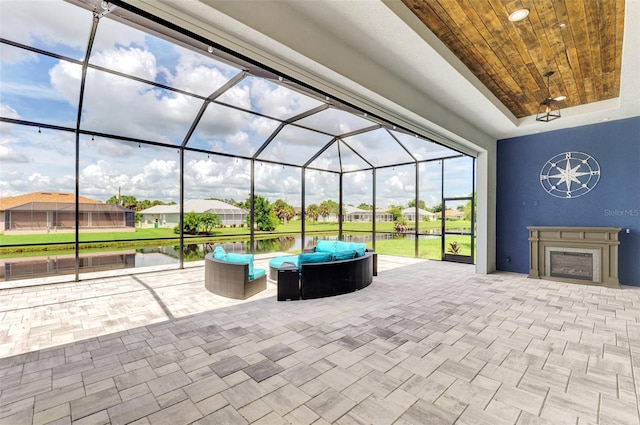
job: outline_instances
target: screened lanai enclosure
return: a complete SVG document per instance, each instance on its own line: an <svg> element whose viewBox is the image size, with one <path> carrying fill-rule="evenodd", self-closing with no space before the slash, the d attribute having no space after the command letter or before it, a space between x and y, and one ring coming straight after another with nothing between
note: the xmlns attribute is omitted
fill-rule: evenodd
<svg viewBox="0 0 640 425"><path fill-rule="evenodd" d="M151 266L178 267L199 259L218 242L231 251L261 253L301 250L319 238L363 241L380 253L446 260L474 262L475 160L434 134L418 134L245 57L201 36L145 13L122 1L4 1L0 2L2 71L0 75L1 198L39 192L71 193L75 195L75 234L0 235L2 279L7 280L71 273L79 279L82 274L101 270ZM122 198L139 202L124 206L136 213L136 232L96 234L83 225L78 196L123 206ZM249 215L205 234L187 234L184 223L189 202L215 200L244 210ZM273 204L280 199L299 212L266 231L257 226L257 201ZM175 226L154 226L153 207L175 213ZM353 207L369 213L373 220L344 220ZM319 205L332 205L323 217L309 212ZM395 216L394 212L414 208L416 214ZM157 205L142 208L143 201Z"/></svg>

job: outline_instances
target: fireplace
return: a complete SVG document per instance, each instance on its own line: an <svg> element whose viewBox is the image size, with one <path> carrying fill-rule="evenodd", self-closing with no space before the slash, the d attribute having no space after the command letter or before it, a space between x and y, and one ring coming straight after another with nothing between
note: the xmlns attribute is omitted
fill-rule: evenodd
<svg viewBox="0 0 640 425"><path fill-rule="evenodd" d="M599 249L590 249L551 247L545 247L545 273L547 276L554 277L576 279L592 282L600 282L600 260L601 254Z"/></svg>
<svg viewBox="0 0 640 425"><path fill-rule="evenodd" d="M617 273L617 248L619 244L618 237L619 228L587 228L565 227L526 227L529 231L530 253L530 268L529 277L576 283L584 283L615 287L619 285Z"/></svg>

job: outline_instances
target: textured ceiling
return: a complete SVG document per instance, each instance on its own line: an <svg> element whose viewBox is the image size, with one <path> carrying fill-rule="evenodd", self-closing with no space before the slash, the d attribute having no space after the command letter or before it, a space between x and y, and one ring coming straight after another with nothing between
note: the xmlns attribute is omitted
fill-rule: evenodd
<svg viewBox="0 0 640 425"><path fill-rule="evenodd" d="M567 96L560 106L570 107L619 97L625 2L617 0L467 0L463 1L441 0L403 0L404 4L443 42L499 100L518 118L536 114L540 101L547 96L547 79L542 76L549 70L556 72L549 78L551 97ZM520 7L530 9L528 17L518 22L508 21L509 14Z"/></svg>

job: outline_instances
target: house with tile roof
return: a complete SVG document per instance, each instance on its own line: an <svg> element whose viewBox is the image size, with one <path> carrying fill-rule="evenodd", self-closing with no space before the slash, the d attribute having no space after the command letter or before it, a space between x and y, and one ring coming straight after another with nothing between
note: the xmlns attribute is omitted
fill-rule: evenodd
<svg viewBox="0 0 640 425"><path fill-rule="evenodd" d="M3 219L0 225L0 230L5 234L32 234L56 232L61 233L75 232L76 208L75 195L71 193L53 192L32 192L32 193L16 196L0 198L0 213ZM82 231L98 232L103 231L135 231L135 212L119 206L108 204L79 195L79 226Z"/></svg>
<svg viewBox="0 0 640 425"><path fill-rule="evenodd" d="M344 205L343 208L343 221L356 222L371 222L373 218L373 211L361 209L350 205ZM385 221L393 221L393 215L389 213L387 209L377 209L376 214L376 221L380 222Z"/></svg>
<svg viewBox="0 0 640 425"><path fill-rule="evenodd" d="M195 213L212 213L218 215L220 221L223 226L240 226L245 225L249 212L243 209L218 200L189 200L184 202L184 213L194 212ZM179 224L180 208L179 204L171 205L157 205L139 212L142 216L141 227L154 227L173 228Z"/></svg>
<svg viewBox="0 0 640 425"><path fill-rule="evenodd" d="M441 217L437 214L423 209L418 209L418 221L427 221L437 219ZM410 207L402 210L402 217L406 220L410 222L416 222L416 212L415 207Z"/></svg>
<svg viewBox="0 0 640 425"><path fill-rule="evenodd" d="M464 211L454 210L448 209L446 210L445 211L445 219L450 220L458 220L463 219L465 215Z"/></svg>

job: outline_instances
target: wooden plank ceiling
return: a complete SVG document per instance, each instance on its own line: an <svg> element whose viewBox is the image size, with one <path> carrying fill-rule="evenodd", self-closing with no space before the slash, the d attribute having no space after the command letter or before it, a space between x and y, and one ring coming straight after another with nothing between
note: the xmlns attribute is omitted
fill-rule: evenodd
<svg viewBox="0 0 640 425"><path fill-rule="evenodd" d="M567 96L560 104L561 108L571 107L612 98L619 97L625 0L402 0L405 5L436 35L517 118L536 114L541 101L547 97L547 80L543 75L551 69L556 73L549 78L551 97ZM522 7L530 10L529 16L520 22L510 22L508 17L513 11Z"/></svg>

